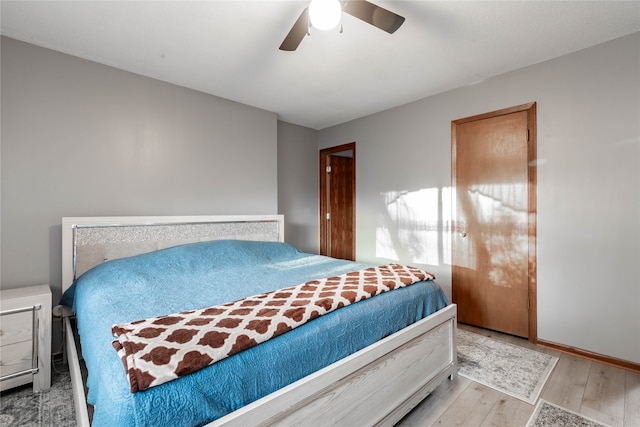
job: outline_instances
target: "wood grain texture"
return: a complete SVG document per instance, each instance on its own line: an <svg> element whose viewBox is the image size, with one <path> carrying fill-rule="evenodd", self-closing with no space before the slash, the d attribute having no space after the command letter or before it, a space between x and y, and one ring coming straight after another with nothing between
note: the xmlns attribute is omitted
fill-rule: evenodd
<svg viewBox="0 0 640 427"><path fill-rule="evenodd" d="M640 374L582 357L536 345L524 339L459 323L458 328L516 345L558 356L559 360L546 385L540 398L554 404L611 426L640 427ZM455 381L442 384L427 398L395 426L400 427L419 427L462 425L466 427L487 426L525 427L536 406L521 401L511 402L509 396L495 391L491 392L474 382L459 376Z"/></svg>
<svg viewBox="0 0 640 427"><path fill-rule="evenodd" d="M463 322L529 338L534 342L537 338L536 317L536 205L535 188L536 131L536 109L534 103L452 121L452 185L455 189L454 229L452 235L452 300L459 305L459 319Z"/></svg>
<svg viewBox="0 0 640 427"><path fill-rule="evenodd" d="M319 199L320 215L319 219L320 225L320 254L329 256L354 260L356 255L355 225L356 217L355 213L356 177L356 143L353 142L320 150L319 159ZM343 197L335 197L332 193L332 174L326 172L326 168L332 165L335 156L350 152L349 160L351 164L349 173L338 178L339 185L343 187L341 192ZM338 225L332 225L333 220L326 219L329 213L338 217ZM341 238L332 242L331 236L337 232ZM341 227L349 227L350 230L339 231ZM334 255L336 245L340 246Z"/></svg>
<svg viewBox="0 0 640 427"><path fill-rule="evenodd" d="M635 426L636 427L640 427L640 374L629 372L627 372L625 382L625 414L624 412L625 427Z"/></svg>
<svg viewBox="0 0 640 427"><path fill-rule="evenodd" d="M37 285L0 291L0 311L6 314L0 317L0 376L9 376L0 383L0 390L5 390L20 385L32 382L34 392L44 391L50 389L51 379L51 332L52 316L51 311L52 299L49 285Z"/></svg>
<svg viewBox="0 0 640 427"><path fill-rule="evenodd" d="M541 398L575 412L580 410L589 373L591 362L582 358L566 355L568 356L560 357L553 374L550 378L541 396Z"/></svg>
<svg viewBox="0 0 640 427"><path fill-rule="evenodd" d="M463 377L458 376L455 381L449 381L444 383L436 389L428 396L411 412L403 419L399 425L403 427L421 427L434 425L444 412L460 395L473 381Z"/></svg>
<svg viewBox="0 0 640 427"><path fill-rule="evenodd" d="M353 172L354 164L352 157L344 157L332 155L328 157L331 168L329 183L329 199L328 203L331 216L329 223L330 230L329 235L329 255L330 257L355 261L355 251L354 247L355 237L354 217L355 207L355 176Z"/></svg>
<svg viewBox="0 0 640 427"><path fill-rule="evenodd" d="M455 304L450 306L362 350L251 404L213 422L209 426L286 425L324 426L329 425L393 425L399 420L448 377L455 374L457 356L451 347L455 341Z"/></svg>
<svg viewBox="0 0 640 427"><path fill-rule="evenodd" d="M530 417L532 412L531 405L519 399L514 398L510 396L501 396L493 406L480 426L484 427L497 426L520 425L525 425Z"/></svg>
<svg viewBox="0 0 640 427"><path fill-rule="evenodd" d="M485 419L502 396L500 392L478 383L472 382L448 408L443 413L433 425L452 426L480 426Z"/></svg>
<svg viewBox="0 0 640 427"><path fill-rule="evenodd" d="M581 407L579 412L587 416L610 425L613 427L618 426L623 426L625 398L625 372L607 365L592 363L589 374Z"/></svg>

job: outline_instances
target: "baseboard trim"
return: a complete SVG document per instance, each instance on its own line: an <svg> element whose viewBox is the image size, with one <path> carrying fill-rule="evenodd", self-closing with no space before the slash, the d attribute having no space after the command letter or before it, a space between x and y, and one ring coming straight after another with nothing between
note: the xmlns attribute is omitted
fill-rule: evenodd
<svg viewBox="0 0 640 427"><path fill-rule="evenodd" d="M640 373L640 364L633 362L604 355L597 353L547 341L538 339L536 342L538 345L569 354L574 355L602 363L627 370L637 373Z"/></svg>

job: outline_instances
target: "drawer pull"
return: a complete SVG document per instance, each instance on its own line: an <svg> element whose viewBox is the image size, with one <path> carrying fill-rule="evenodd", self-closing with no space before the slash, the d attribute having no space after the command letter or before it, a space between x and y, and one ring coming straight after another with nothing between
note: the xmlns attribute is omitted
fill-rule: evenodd
<svg viewBox="0 0 640 427"><path fill-rule="evenodd" d="M41 305L37 303L37 305L27 307L8 310L7 310L0 312L0 316L9 315L23 312L32 311L33 311L35 316L35 311L41 309Z"/></svg>
<svg viewBox="0 0 640 427"><path fill-rule="evenodd" d="M23 375L32 374L36 374L39 370L37 367L35 368L27 369L22 371L11 374L1 377L0 376L0 381L3 381L18 377Z"/></svg>

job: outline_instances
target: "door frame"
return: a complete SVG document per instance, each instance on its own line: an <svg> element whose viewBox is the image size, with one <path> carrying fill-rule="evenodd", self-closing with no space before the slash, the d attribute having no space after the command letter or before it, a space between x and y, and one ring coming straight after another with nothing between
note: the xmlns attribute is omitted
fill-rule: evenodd
<svg viewBox="0 0 640 427"><path fill-rule="evenodd" d="M328 255L328 243L327 234L328 230L326 217L328 210L328 206L326 197L328 186L326 178L327 157L333 154L345 151L352 151L352 168L353 172L351 185L352 189L352 222L354 230L353 237L351 242L352 248L352 253L355 259L356 253L355 231L356 225L355 205L356 197L356 143L352 142L320 150L319 155L319 176L319 199L320 213L319 217L320 227L320 255Z"/></svg>
<svg viewBox="0 0 640 427"><path fill-rule="evenodd" d="M529 341L535 344L538 340L537 333L537 126L536 101L500 110L451 121L452 189L456 189L456 131L457 125L465 123L523 111L527 111L528 133L527 137L528 145L528 241L528 282L529 304ZM452 234L452 239L456 237Z"/></svg>

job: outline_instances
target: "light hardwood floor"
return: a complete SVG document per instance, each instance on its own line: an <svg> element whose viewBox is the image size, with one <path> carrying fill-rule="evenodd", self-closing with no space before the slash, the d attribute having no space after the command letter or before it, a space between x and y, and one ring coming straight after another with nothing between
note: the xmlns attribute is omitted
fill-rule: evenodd
<svg viewBox="0 0 640 427"><path fill-rule="evenodd" d="M535 345L523 339L461 324L458 328L556 356L559 360L541 394L540 398L614 427L640 427L640 374L617 368ZM536 407L463 377L459 376L455 380L446 382L440 386L418 406L395 426L398 427L467 426L471 427L500 426L525 426Z"/></svg>

